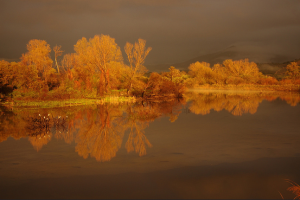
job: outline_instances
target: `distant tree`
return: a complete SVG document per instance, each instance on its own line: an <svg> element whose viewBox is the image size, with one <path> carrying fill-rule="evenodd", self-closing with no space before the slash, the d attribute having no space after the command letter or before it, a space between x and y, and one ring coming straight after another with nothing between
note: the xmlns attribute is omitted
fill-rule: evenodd
<svg viewBox="0 0 300 200"><path fill-rule="evenodd" d="M169 72L166 72L162 73L162 77L163 76L167 78L171 81L173 82L173 80L174 82L176 77L181 77L181 73L179 69L177 69L173 66L172 65L169 69Z"/></svg>
<svg viewBox="0 0 300 200"><path fill-rule="evenodd" d="M201 84L212 84L216 82L215 77L215 72L210 68L210 64L205 62L198 62L191 64L189 67L189 72L188 72L192 79L193 78L194 78L196 83Z"/></svg>
<svg viewBox="0 0 300 200"><path fill-rule="evenodd" d="M295 80L296 79L300 79L300 66L295 62L291 62L291 63L287 65L286 70L286 72L285 73L287 78Z"/></svg>
<svg viewBox="0 0 300 200"><path fill-rule="evenodd" d="M230 77L235 80L240 80L249 83L256 83L258 80L262 75L262 74L259 70L256 63L252 62L248 62L250 61L247 59L234 61L230 59L223 61L224 70L227 76Z"/></svg>

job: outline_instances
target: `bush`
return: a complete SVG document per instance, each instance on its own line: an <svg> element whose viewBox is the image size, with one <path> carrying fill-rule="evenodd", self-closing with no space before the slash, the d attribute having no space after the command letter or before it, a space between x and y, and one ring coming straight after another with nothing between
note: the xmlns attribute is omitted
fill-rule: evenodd
<svg viewBox="0 0 300 200"><path fill-rule="evenodd" d="M294 82L294 84L299 85L300 85L300 79L296 79Z"/></svg>
<svg viewBox="0 0 300 200"><path fill-rule="evenodd" d="M291 79L284 79L279 82L281 85L289 85L293 84L293 83Z"/></svg>
<svg viewBox="0 0 300 200"><path fill-rule="evenodd" d="M274 85L278 84L278 80L272 77L263 77L258 80L258 84L265 85Z"/></svg>

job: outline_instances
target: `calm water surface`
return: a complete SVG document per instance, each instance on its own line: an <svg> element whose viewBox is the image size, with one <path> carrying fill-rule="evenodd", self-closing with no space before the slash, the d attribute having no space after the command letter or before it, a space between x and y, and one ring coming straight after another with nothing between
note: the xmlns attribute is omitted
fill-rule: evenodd
<svg viewBox="0 0 300 200"><path fill-rule="evenodd" d="M286 189L290 186L284 179L290 179L300 184L300 95L291 93L280 94L249 92L193 92L186 95L185 99L166 102L144 102L133 105L104 105L82 106L54 109L39 109L1 108L0 127L0 198L204 198L281 199L279 192L287 199L295 196Z"/></svg>

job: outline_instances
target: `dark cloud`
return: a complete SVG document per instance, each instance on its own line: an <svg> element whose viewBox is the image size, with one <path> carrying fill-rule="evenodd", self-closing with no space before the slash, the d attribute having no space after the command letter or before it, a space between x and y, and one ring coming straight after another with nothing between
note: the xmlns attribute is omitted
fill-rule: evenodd
<svg viewBox="0 0 300 200"><path fill-rule="evenodd" d="M248 48L243 44L249 44L249 50L254 46L264 52L269 54L280 55L291 58L300 58L300 2L292 0L216 0L212 1L182 0L151 0L146 1L134 0L54 0L1 0L0 5L0 38L1 42L0 51L0 58L19 58L21 54L26 52L26 45L30 39L44 39L52 46L56 44L62 45L63 49L68 53L73 51L73 45L83 37L92 37L97 34L107 34L114 38L122 49L126 41L133 42L140 38L146 39L148 45L154 48L147 59L147 63L171 63L184 61L199 55L221 50L233 44L237 45L243 43L242 48Z"/></svg>

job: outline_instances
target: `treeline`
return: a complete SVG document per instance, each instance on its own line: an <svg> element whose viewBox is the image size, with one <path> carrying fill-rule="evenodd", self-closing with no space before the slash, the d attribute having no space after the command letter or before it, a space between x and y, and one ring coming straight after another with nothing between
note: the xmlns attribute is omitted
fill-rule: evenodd
<svg viewBox="0 0 300 200"><path fill-rule="evenodd" d="M85 38L78 40L74 47L75 53L65 54L62 58L62 53L61 46L55 46L53 49L55 57L53 62L50 56L51 49L49 44L45 41L35 39L28 42L27 47L28 52L22 55L20 62L14 62L0 61L0 89L2 96L9 95L16 99L20 98L35 99L59 99L88 97L93 98L108 95L116 95L150 97L163 95L181 97L183 90L183 84L176 77L180 71L175 69L161 74L155 73L148 74L144 62L152 47L146 48L146 41L140 38L135 44L127 43L124 48L126 54L127 64L125 64L120 47L116 44L114 39L107 35L97 35L88 40Z"/></svg>
<svg viewBox="0 0 300 200"><path fill-rule="evenodd" d="M211 85L242 85L246 84L255 86L256 85L287 85L289 84L300 85L300 65L296 62L292 62L287 65L284 79L280 80L280 81L275 78L271 76L265 75L260 72L258 67L256 63L251 62L247 59L234 61L229 59L220 64L216 64L212 67L210 67L209 63L201 62L197 62L190 65L188 75L189 73L190 78L187 82L187 85L190 87L208 84Z"/></svg>
<svg viewBox="0 0 300 200"><path fill-rule="evenodd" d="M0 94L2 99L8 96L18 99L44 99L91 98L102 97L107 95L126 96L135 96L144 98L181 97L187 87L195 87L203 85L210 85L214 86L227 85L240 85L244 84L261 85L273 85L300 84L300 69L299 64L293 62L286 67L286 79L279 81L273 77L264 75L260 72L256 64L247 60L248 59L238 61L226 60L221 64L217 64L210 68L209 63L201 62L197 62L190 65L188 72L181 71L171 66L168 72L156 73L147 73L147 69L143 64L152 47L146 47L146 40L140 39L133 44L127 42L124 48L126 55L126 65L120 48L116 43L114 39L107 35L97 35L88 40L84 37L78 41L74 46L74 53L64 55L60 45L53 48L54 54L54 62L51 58L50 53L52 50L49 44L43 40L30 40L27 46L27 52L20 57L20 62L14 62L0 61Z"/></svg>

